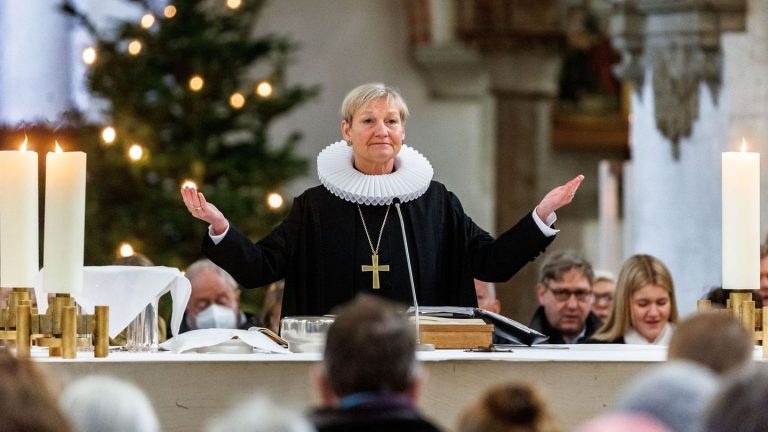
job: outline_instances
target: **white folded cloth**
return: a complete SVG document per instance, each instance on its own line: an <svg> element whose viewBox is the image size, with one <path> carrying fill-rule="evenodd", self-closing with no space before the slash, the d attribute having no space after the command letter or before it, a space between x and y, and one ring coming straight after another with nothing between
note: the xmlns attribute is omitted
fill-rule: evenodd
<svg viewBox="0 0 768 432"><path fill-rule="evenodd" d="M109 336L114 338L151 302L170 291L173 305L172 309L171 330L173 335L177 336L191 292L190 281L176 268L158 266L152 267L130 266L85 266L83 270L83 288L81 293L72 295L87 314L94 314L94 306L109 306ZM41 271L35 281L35 290L39 313L45 313L48 305L47 293Z"/></svg>
<svg viewBox="0 0 768 432"><path fill-rule="evenodd" d="M217 346L221 348L220 352L233 352L231 344L233 340L237 340L252 347L256 352L267 353L289 353L290 351L259 331L255 327L249 330L214 328L193 330L184 333L174 337L160 344L161 348L177 353L204 348L210 348L209 352L217 352Z"/></svg>

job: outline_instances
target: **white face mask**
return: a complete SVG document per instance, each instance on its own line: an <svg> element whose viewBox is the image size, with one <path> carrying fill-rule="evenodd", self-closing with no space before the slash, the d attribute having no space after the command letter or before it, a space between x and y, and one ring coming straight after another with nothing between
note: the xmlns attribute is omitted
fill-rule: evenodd
<svg viewBox="0 0 768 432"><path fill-rule="evenodd" d="M237 328L237 319L236 312L229 307L216 304L212 304L198 313L196 319L196 329L219 328L227 328L232 329Z"/></svg>

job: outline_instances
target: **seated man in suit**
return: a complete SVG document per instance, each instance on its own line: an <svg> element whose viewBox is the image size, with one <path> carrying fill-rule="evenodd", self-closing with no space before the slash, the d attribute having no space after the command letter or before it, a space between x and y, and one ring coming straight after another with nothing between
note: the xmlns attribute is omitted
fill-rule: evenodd
<svg viewBox="0 0 768 432"><path fill-rule="evenodd" d="M594 273L590 263L573 251L565 250L554 252L545 259L540 272L539 281L536 286L536 293L540 306L535 312L530 324L530 327L550 337L548 344L564 344L583 343L598 329L602 326L602 322L591 310L593 298L593 287Z"/></svg>
<svg viewBox="0 0 768 432"><path fill-rule="evenodd" d="M328 333L324 352L322 369L317 375L317 384L323 407L310 413L309 417L319 432L362 431L370 432L383 431L439 431L436 427L422 417L414 406L422 381L421 370L415 356L416 340L415 329L400 309L390 302L378 297L362 295L358 297L340 310Z"/></svg>

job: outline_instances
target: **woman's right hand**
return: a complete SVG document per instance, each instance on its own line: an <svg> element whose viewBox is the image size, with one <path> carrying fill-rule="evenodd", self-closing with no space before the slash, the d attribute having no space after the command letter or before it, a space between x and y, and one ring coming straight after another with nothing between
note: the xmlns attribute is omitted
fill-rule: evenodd
<svg viewBox="0 0 768 432"><path fill-rule="evenodd" d="M213 204L207 202L203 194L192 187L186 186L181 189L181 194L185 205L190 213L195 217L208 223L212 226L214 235L222 234L228 228L229 224L223 213L216 208Z"/></svg>

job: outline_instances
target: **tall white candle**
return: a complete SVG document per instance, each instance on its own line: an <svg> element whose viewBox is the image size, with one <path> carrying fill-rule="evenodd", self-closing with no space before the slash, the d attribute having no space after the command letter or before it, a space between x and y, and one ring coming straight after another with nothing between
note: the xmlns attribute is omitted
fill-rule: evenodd
<svg viewBox="0 0 768 432"><path fill-rule="evenodd" d="M49 152L46 157L44 248L43 276L45 289L49 293L68 293L76 295L82 290L84 245L85 205L86 157L85 152L62 152L57 143L56 153Z"/></svg>
<svg viewBox="0 0 768 432"><path fill-rule="evenodd" d="M38 156L36 152L26 150L27 141L26 137L20 151L0 151L0 286L7 288L22 287L31 288L34 284L34 279L39 269L39 251L38 232L39 228L38 201Z"/></svg>
<svg viewBox="0 0 768 432"><path fill-rule="evenodd" d="M760 163L759 154L745 151L746 144L742 144L742 152L726 152L722 154L722 274L723 289L752 290L759 289L760 259L759 251L760 245L760 175L759 171Z"/></svg>

